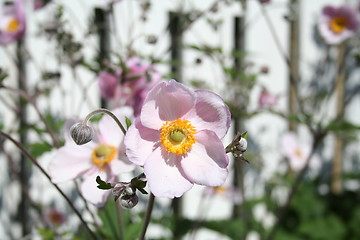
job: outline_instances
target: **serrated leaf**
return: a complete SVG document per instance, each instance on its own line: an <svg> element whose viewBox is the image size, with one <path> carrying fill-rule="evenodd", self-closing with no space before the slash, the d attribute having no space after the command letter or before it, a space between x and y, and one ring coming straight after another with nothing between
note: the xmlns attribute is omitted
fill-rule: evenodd
<svg viewBox="0 0 360 240"><path fill-rule="evenodd" d="M97 176L96 178L96 182L100 185L96 186L100 189L107 190L113 188L113 186L111 184L104 181L99 177L101 176Z"/></svg>

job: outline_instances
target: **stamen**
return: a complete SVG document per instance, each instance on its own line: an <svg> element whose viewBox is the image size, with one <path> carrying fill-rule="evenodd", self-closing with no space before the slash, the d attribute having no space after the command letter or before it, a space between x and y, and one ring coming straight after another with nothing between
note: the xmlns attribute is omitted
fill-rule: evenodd
<svg viewBox="0 0 360 240"><path fill-rule="evenodd" d="M116 147L106 144L100 144L94 149L91 158L92 156L92 161L99 169L103 170L105 169L105 165L109 164L113 159L115 159L117 152Z"/></svg>
<svg viewBox="0 0 360 240"><path fill-rule="evenodd" d="M341 16L337 16L337 17L332 18L330 22L330 28L334 33L339 34L343 32L346 28L348 25L348 21L345 17Z"/></svg>
<svg viewBox="0 0 360 240"><path fill-rule="evenodd" d="M18 20L14 18L10 20L7 26L6 31L11 32L16 32L18 30L19 26L20 25Z"/></svg>
<svg viewBox="0 0 360 240"><path fill-rule="evenodd" d="M189 120L184 120L178 119L174 121L164 123L160 130L161 130L160 137L160 141L167 151L179 155L185 154L191 149L193 144L196 142L194 134L196 133L196 129L192 126Z"/></svg>

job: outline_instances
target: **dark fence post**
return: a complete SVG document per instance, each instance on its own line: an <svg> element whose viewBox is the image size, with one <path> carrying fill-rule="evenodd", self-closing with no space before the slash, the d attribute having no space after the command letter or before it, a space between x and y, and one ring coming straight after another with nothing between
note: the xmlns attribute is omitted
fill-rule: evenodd
<svg viewBox="0 0 360 240"><path fill-rule="evenodd" d="M107 63L104 63L109 59L110 51L110 24L109 15L108 11L105 10L101 8L95 8L95 23L98 35L99 49L98 58L101 66L103 66ZM101 107L106 108L107 104L105 100L101 98Z"/></svg>
<svg viewBox="0 0 360 240"><path fill-rule="evenodd" d="M31 233L31 223L29 214L30 204L30 200L28 195L29 187L29 181L31 173L31 165L29 165L25 156L21 152L20 157L20 171L19 176L21 188L21 195L18 212L18 217L21 224L22 230L22 235L25 236ZM18 85L18 88L22 91L27 92L26 67L26 61L24 57L25 45L25 39L24 37L18 40L16 52L17 58ZM19 100L19 110L18 114L19 120L19 141L24 147L27 143L27 108L27 102L20 95Z"/></svg>
<svg viewBox="0 0 360 240"><path fill-rule="evenodd" d="M288 90L288 105L289 115L294 115L298 112L297 97L298 93L297 84L299 80L299 47L300 49L299 42L299 19L300 15L299 11L300 9L298 0L290 0L289 7L289 40L289 78L288 85L289 83ZM289 131L296 131L296 122L289 120L288 127Z"/></svg>
<svg viewBox="0 0 360 240"><path fill-rule="evenodd" d="M171 65L170 67L173 78L179 82L182 82L182 50L183 45L182 42L183 30L184 14L179 12L169 12L169 27L170 39L171 49L170 47L171 55ZM179 226L179 222L181 217L182 211L182 205L181 198L176 198L172 200L171 207L173 211L174 221L174 230L173 239L179 239L179 236L177 236Z"/></svg>
<svg viewBox="0 0 360 240"><path fill-rule="evenodd" d="M233 62L234 70L234 76L237 78L233 80L237 82L242 81L239 78L239 73L244 71L244 67L243 54L239 54L244 52L245 48L245 18L246 20L245 14L242 16L236 16L234 19L234 54L234 64ZM241 194L242 198L244 198L244 165L243 161L234 161L234 165L233 182L234 189L238 190ZM239 114L235 114L233 118L234 126L234 136L239 132L240 132L244 129L244 125L243 120ZM234 218L239 218L242 214L242 206L234 203L232 214ZM243 7L244 12L246 8Z"/></svg>

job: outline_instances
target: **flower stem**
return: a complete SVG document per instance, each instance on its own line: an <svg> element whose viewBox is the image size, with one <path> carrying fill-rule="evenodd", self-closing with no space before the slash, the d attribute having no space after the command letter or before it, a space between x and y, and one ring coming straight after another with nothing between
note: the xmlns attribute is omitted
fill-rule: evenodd
<svg viewBox="0 0 360 240"><path fill-rule="evenodd" d="M115 202L117 212L118 228L119 226L120 239L123 240L125 239L124 234L124 227L122 215L122 210L120 205L118 201Z"/></svg>
<svg viewBox="0 0 360 240"><path fill-rule="evenodd" d="M13 138L9 135L1 131L0 130L0 135L11 141L25 156L29 158L36 167L48 178L51 183L64 198L75 213L78 217L92 238L92 239L96 240L98 239L96 235L92 231L89 227L88 225L82 217L80 213L75 207L73 203L71 201L60 188L56 184L51 181L51 177L48 174L40 165L35 158L31 156L29 152L18 142Z"/></svg>
<svg viewBox="0 0 360 240"><path fill-rule="evenodd" d="M145 216L144 222L141 233L139 240L143 240L145 239L145 235L147 230L147 228L149 224L151 216L154 203L155 196L151 193L150 194L149 200Z"/></svg>
<svg viewBox="0 0 360 240"><path fill-rule="evenodd" d="M125 129L117 117L110 111L106 109L102 108L95 110L89 113L83 121L83 124L86 126L91 117L92 117L97 114L102 113L109 115L112 119L113 118L116 123L117 123L124 135L126 134L126 130Z"/></svg>

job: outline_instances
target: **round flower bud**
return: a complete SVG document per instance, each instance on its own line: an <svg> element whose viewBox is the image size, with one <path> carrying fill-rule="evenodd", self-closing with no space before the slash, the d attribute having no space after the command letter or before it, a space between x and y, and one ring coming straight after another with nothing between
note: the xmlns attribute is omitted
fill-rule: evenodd
<svg viewBox="0 0 360 240"><path fill-rule="evenodd" d="M139 200L136 194L135 194L131 196L125 195L124 196L120 198L120 203L122 207L130 209L137 205L137 204Z"/></svg>
<svg viewBox="0 0 360 240"><path fill-rule="evenodd" d="M237 149L242 152L245 152L247 149L247 140L245 138L241 138L239 141L239 144L237 145Z"/></svg>
<svg viewBox="0 0 360 240"><path fill-rule="evenodd" d="M85 125L82 123L75 123L70 129L70 134L72 138L77 145L82 145L87 143L91 141L93 137L94 133L94 130L89 126Z"/></svg>

